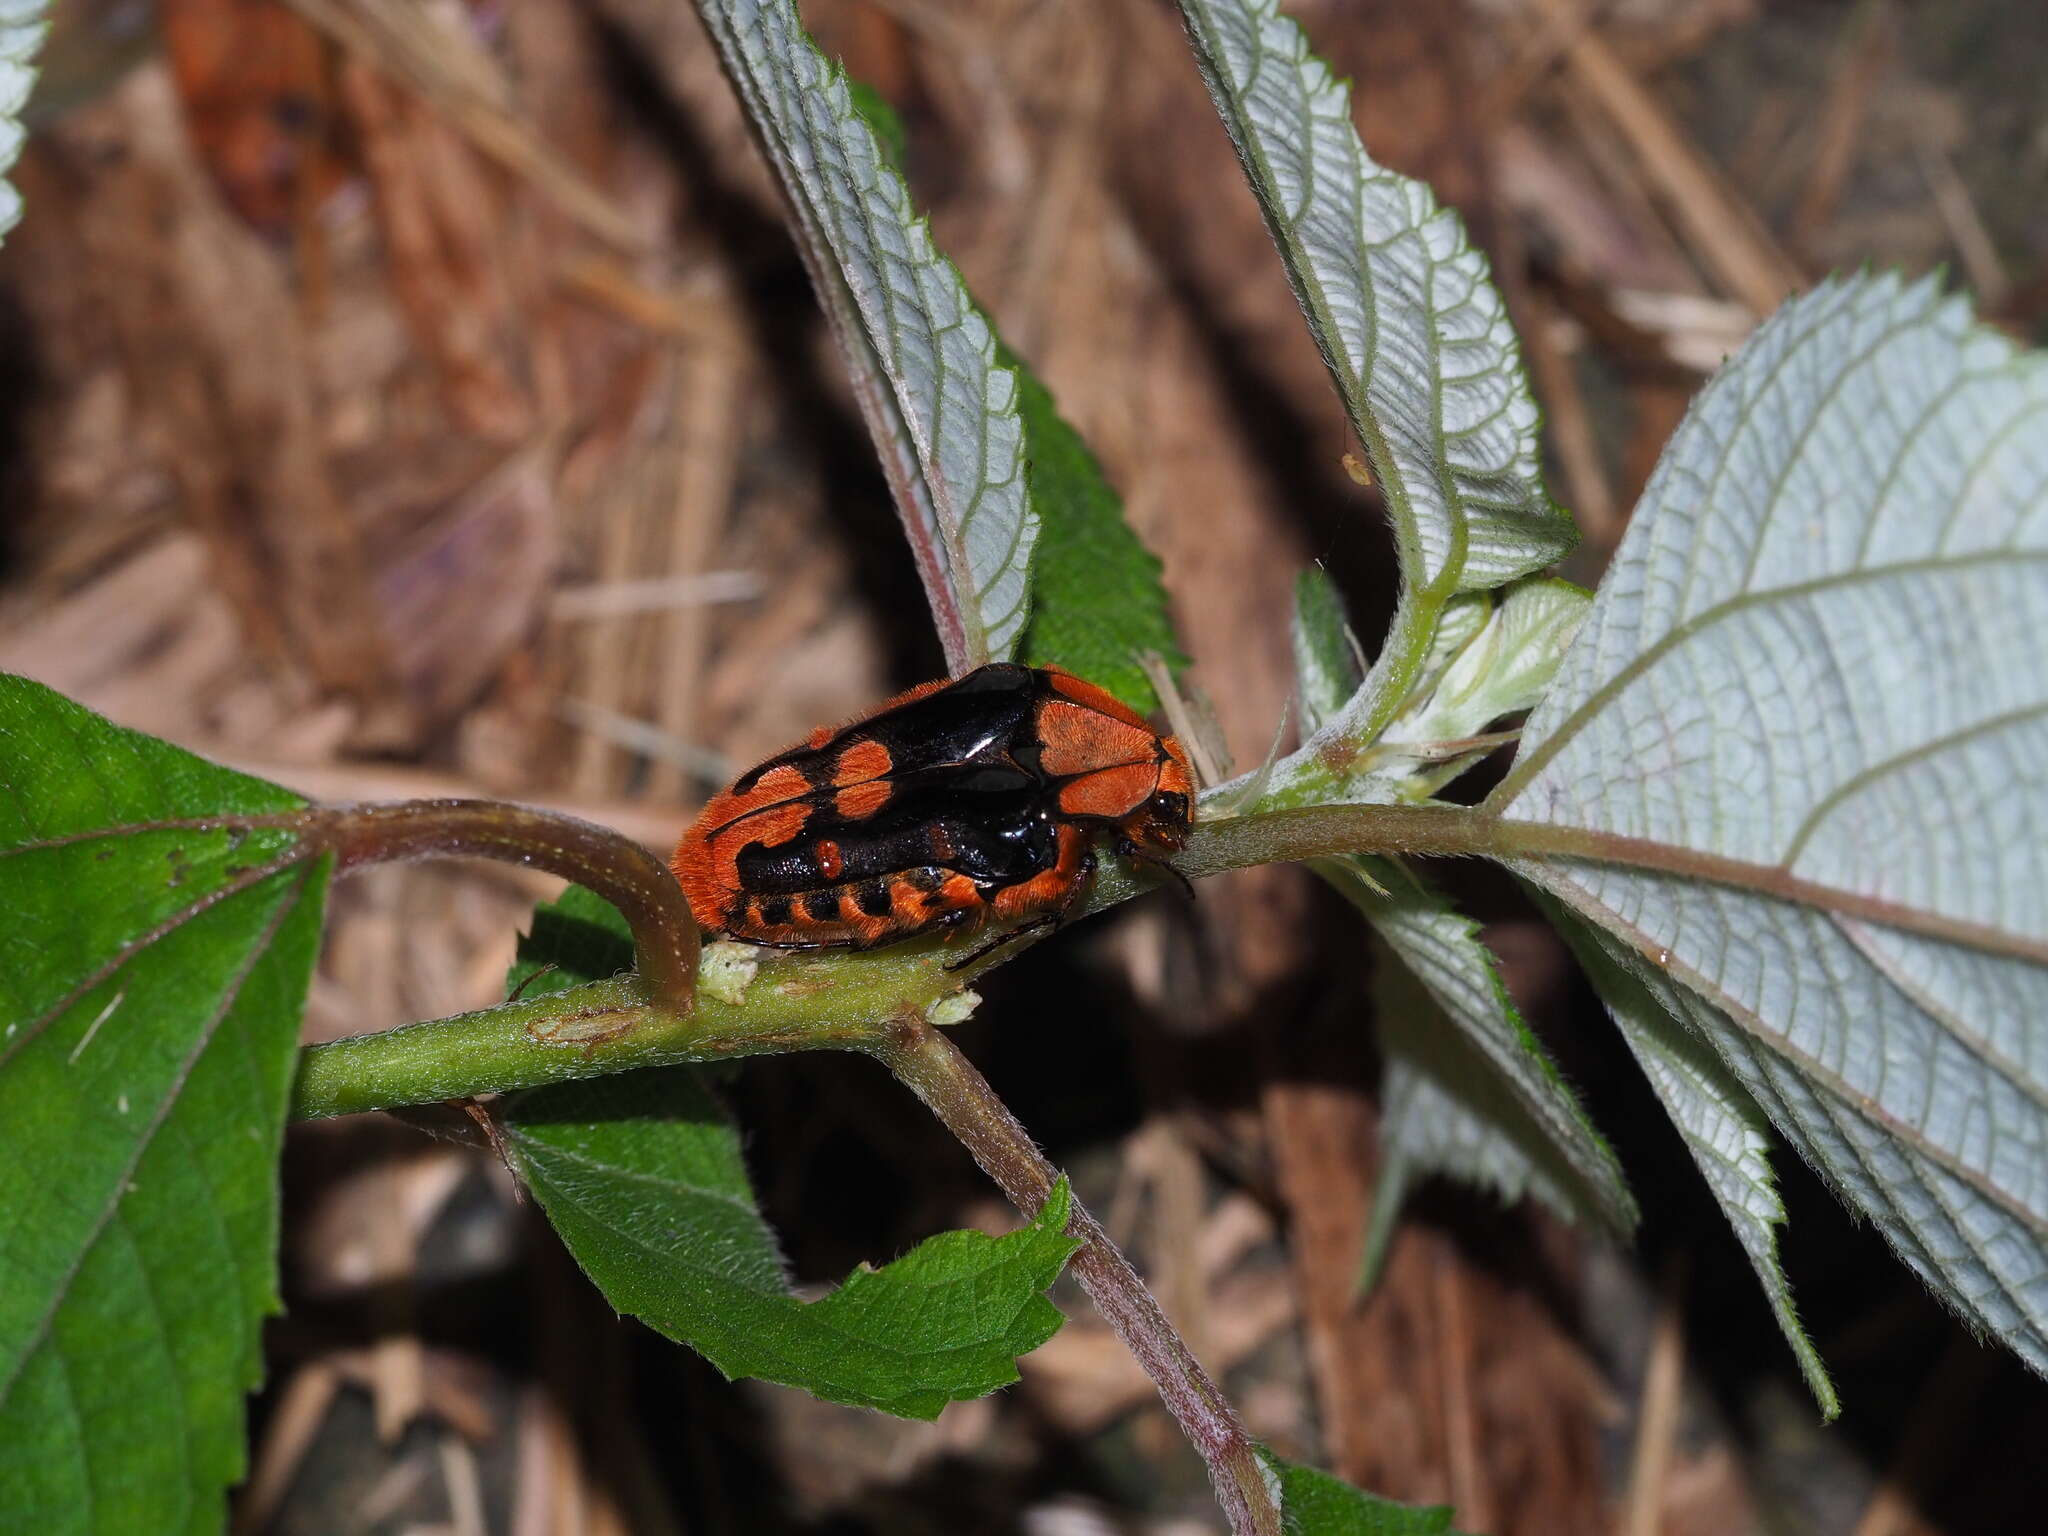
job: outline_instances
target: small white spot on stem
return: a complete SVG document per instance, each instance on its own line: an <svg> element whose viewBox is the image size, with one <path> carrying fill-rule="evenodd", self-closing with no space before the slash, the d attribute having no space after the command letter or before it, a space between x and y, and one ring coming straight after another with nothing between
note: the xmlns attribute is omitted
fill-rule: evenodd
<svg viewBox="0 0 2048 1536"><path fill-rule="evenodd" d="M963 989L936 1001L927 1008L925 1015L927 1022L936 1027L949 1027L966 1021L974 1012L981 1001L980 995L969 989Z"/></svg>
<svg viewBox="0 0 2048 1536"><path fill-rule="evenodd" d="M710 996L734 1006L742 1004L747 989L759 968L763 952L758 947L722 939L703 948L699 974L699 986Z"/></svg>

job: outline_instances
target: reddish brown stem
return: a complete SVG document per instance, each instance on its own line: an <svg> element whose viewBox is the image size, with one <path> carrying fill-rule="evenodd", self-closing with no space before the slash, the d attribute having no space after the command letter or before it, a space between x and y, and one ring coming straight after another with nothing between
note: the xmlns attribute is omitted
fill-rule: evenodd
<svg viewBox="0 0 2048 1536"><path fill-rule="evenodd" d="M1281 1536L1281 1515L1253 1442L1223 1394L1186 1346L1128 1261L1088 1211L1075 1198L1066 1231L1082 1243L1069 1265L1096 1307L1153 1380L1162 1399L1208 1466L1213 1486L1237 1536ZM907 1017L886 1028L868 1049L923 1100L1019 1209L1035 1213L1051 1192L1060 1174L970 1061L944 1035L916 1017Z"/></svg>
<svg viewBox="0 0 2048 1536"><path fill-rule="evenodd" d="M336 854L338 872L370 864L443 857L475 857L538 868L582 885L615 906L626 919L635 938L638 971L656 1003L683 1015L692 1009L701 938L683 894L668 869L643 847L604 827L567 816L511 804L481 800L437 799L370 805L317 806L298 813L249 821L295 828L313 847Z"/></svg>

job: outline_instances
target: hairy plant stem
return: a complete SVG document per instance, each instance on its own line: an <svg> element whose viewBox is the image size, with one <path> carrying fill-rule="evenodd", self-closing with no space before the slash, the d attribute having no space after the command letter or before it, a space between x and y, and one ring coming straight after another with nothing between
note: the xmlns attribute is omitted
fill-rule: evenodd
<svg viewBox="0 0 2048 1536"><path fill-rule="evenodd" d="M664 969L658 982L646 972L455 1016L308 1047L302 1053L292 1108L294 1118L314 1118L465 1097L651 1066L846 1045L850 1037L909 1012L921 1015L963 992L978 976L1023 952L1036 936L961 958L961 946L928 939L865 953L755 951L757 972L719 989L696 987L696 930L673 878L644 849L600 827L516 806L454 801L323 808L242 823L289 826L301 832L308 855L333 850L343 866L440 855L493 857L545 868L590 887L626 915L643 960L651 954ZM1178 863L1191 875L1327 851L1327 845L1403 848L1419 834L1408 808L1343 807L1345 814L1284 812L1204 825ZM1089 913L1132 898L1162 877L1117 866L1103 868L1082 906ZM1382 811L1395 817L1390 830L1375 836ZM691 982L679 978L687 948Z"/></svg>
<svg viewBox="0 0 2048 1536"><path fill-rule="evenodd" d="M1202 1457L1235 1536L1281 1536L1281 1516L1253 1443L1227 1399L1189 1350L1120 1250L1080 1202L1074 1199L1066 1231L1083 1244L1068 1264L1100 1313L1154 1381L1166 1406ZM1042 1207L1060 1175L980 1073L946 1036L914 1015L900 1018L857 1047L875 1056L922 1099L1019 1209L1029 1214Z"/></svg>
<svg viewBox="0 0 2048 1536"><path fill-rule="evenodd" d="M696 930L668 873L643 849L601 828L524 808L475 802L423 802L389 807L323 809L240 823L293 826L305 834L309 855L332 849L345 865L442 853L504 858L552 870L589 886L618 906L633 926L646 972L629 978L306 1049L292 1112L302 1118L435 1101L661 1064L847 1045L849 1037L909 1011L925 1015L1034 943L1035 936L962 958L959 946L928 939L866 953L765 954L753 980L690 999ZM1337 805L1269 810L1202 823L1175 865L1192 879L1254 864L1354 853L1493 857L1532 874L1547 860L1621 864L1744 888L1998 953L2048 960L2040 942L1818 885L1781 869L1609 834L1506 820L1455 806ZM1101 869L1081 911L1102 911L1160 882L1157 874L1112 864Z"/></svg>
<svg viewBox="0 0 2048 1536"><path fill-rule="evenodd" d="M2048 964L2048 941L1802 877L1786 866L1733 858L1671 843L1586 828L1507 818L1482 808L1356 804L1265 810L1202 824L1176 867L1192 878L1265 862L1298 861L1348 853L1490 857L1546 885L1544 866L1576 863L1622 866L1733 888L2036 964Z"/></svg>
<svg viewBox="0 0 2048 1536"><path fill-rule="evenodd" d="M634 934L638 974L646 985L646 1005L686 1015L691 1009L699 964L700 932L671 873L645 848L604 827L567 816L508 803L459 799L431 799L370 805L321 805L270 822L298 828L311 845L336 853L338 874L364 865L442 857L475 857L539 868L585 887L615 906Z"/></svg>
<svg viewBox="0 0 2048 1536"><path fill-rule="evenodd" d="M960 976L944 971L945 950L878 957L823 956L792 964L766 965L745 984L700 988L690 1014L659 1006L639 976L630 973L463 1014L302 1049L290 1112L294 1119L317 1118L461 1098L651 1067L809 1050L853 1048L907 1009L917 1013L961 991Z"/></svg>

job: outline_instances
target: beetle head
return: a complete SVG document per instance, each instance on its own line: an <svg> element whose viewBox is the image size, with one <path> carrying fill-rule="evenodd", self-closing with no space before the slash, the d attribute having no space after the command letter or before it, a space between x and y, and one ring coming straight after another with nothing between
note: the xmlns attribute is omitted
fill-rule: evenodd
<svg viewBox="0 0 2048 1536"><path fill-rule="evenodd" d="M1177 739L1169 735L1160 741L1165 753L1153 793L1130 812L1124 822L1124 831L1133 843L1149 851L1168 854L1179 851L1186 842L1192 822L1194 795L1194 778L1186 756Z"/></svg>

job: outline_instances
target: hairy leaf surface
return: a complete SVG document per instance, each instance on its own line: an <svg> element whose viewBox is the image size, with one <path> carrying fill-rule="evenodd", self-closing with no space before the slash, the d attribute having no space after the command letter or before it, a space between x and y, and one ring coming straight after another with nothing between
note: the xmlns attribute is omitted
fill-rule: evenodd
<svg viewBox="0 0 2048 1536"><path fill-rule="evenodd" d="M1143 713L1159 707L1156 692L1137 658L1148 651L1160 655L1175 671L1186 665L1171 623L1159 562L1125 522L1122 502L1079 433L1061 415L1051 394L1026 363L997 338L997 358L1017 379L1030 500L1040 520L1039 536L1030 556L1030 615L1020 657L1031 665L1058 664L1089 679ZM873 88L849 76L853 103L875 134L888 166L901 173L906 137L904 126L891 105Z"/></svg>
<svg viewBox="0 0 2048 1536"><path fill-rule="evenodd" d="M1926 284L1870 276L1828 283L1771 319L1703 392L1672 440L1551 693L1528 722L1523 758L1488 808L1558 836L1517 867L1672 982L1672 1002L1802 1155L1882 1230L1910 1265L1964 1318L2048 1371L2048 1019L2048 359L1973 324L1965 304Z"/></svg>
<svg viewBox="0 0 2048 1536"><path fill-rule="evenodd" d="M1397 532L1404 589L1402 611L1368 692L1332 729L1369 740L1399 703L1443 604L1457 591L1490 588L1553 563L1576 542L1571 520L1548 498L1540 474L1539 420L1503 301L1455 213L1439 206L1427 185L1385 170L1368 157L1351 122L1349 93L1273 0L1182 0L1181 7L1205 80L1234 143L1306 317L1369 458Z"/></svg>
<svg viewBox="0 0 2048 1536"><path fill-rule="evenodd" d="M1341 709L1362 681L1366 662L1345 613L1343 599L1325 570L1313 565L1299 572L1295 587L1295 604L1290 636L1298 702L1305 732L1312 733Z"/></svg>
<svg viewBox="0 0 2048 1536"><path fill-rule="evenodd" d="M1422 691L1381 737L1379 748L1391 761L1384 774L1394 779L1394 799L1419 799L1431 796L1493 750L1489 744L1457 753L1455 743L1482 735L1492 723L1530 709L1546 692L1591 602L1590 594L1568 582L1545 576L1516 580L1496 595L1463 598L1447 612L1431 651L1445 658L1440 672L1426 665ZM1485 620L1468 640L1460 636L1476 610Z"/></svg>
<svg viewBox="0 0 2048 1536"><path fill-rule="evenodd" d="M261 1379L260 1319L276 1309L277 1165L304 996L318 947L325 872L288 861L296 840L288 831L236 833L150 823L295 808L294 795L111 724L33 682L0 676L0 1213L0 1529L41 1533L217 1531L224 1520L223 1490L244 1471L244 1393Z"/></svg>
<svg viewBox="0 0 2048 1536"><path fill-rule="evenodd" d="M1584 967L1751 1262L1770 1305L1826 1418L1839 1414L1840 1402L1824 1365L1798 1315L1778 1251L1778 1229L1786 1219L1770 1163L1769 1123L1761 1108L1716 1055L1701 1026L1708 1022L1708 1010L1667 976L1608 934L1539 892L1539 898Z"/></svg>
<svg viewBox="0 0 2048 1536"><path fill-rule="evenodd" d="M925 1420L950 1401L981 1396L1017 1380L1016 1357L1044 1343L1062 1317L1045 1294L1076 1245L1064 1232L1069 1199L1062 1183L1033 1223L1000 1238L963 1230L935 1236L879 1270L860 1268L834 1291L808 1302L792 1294L773 1232L755 1204L737 1129L696 1068L668 1068L534 1090L512 1100L504 1124L506 1144L565 1244L613 1305L702 1354L729 1377L749 1376L801 1388L829 1400ZM573 889L557 907L540 911L513 977L533 990L558 990L630 966L631 945L617 912L589 893Z"/></svg>
<svg viewBox="0 0 2048 1536"><path fill-rule="evenodd" d="M800 246L853 373L855 391L894 489L953 671L1016 654L1029 616L1029 565L1039 529L1025 474L1024 429L1016 379L999 358L997 339L950 261L938 253L900 175L841 71L819 53L790 0L699 0L700 12L794 210Z"/></svg>

